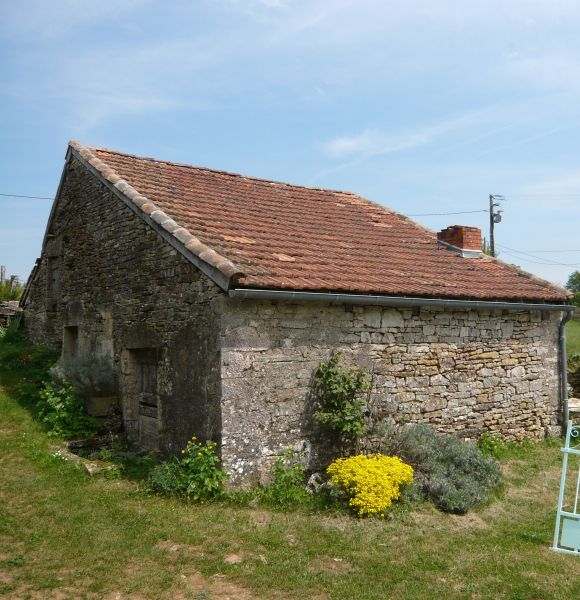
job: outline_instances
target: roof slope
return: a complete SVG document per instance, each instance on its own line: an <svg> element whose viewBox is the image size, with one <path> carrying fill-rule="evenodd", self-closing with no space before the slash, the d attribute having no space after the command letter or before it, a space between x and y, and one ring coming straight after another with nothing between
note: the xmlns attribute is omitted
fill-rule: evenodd
<svg viewBox="0 0 580 600"><path fill-rule="evenodd" d="M430 297L560 302L569 299L566 290L491 258L469 259L437 243L435 234L401 215L351 193L302 187L202 168L139 157L99 148L87 148L75 141L70 145L105 178L123 192L130 186L133 196L138 194L172 219L173 229L185 229L206 254L213 254L214 264L225 266L229 276L236 272L236 287L345 292Z"/></svg>

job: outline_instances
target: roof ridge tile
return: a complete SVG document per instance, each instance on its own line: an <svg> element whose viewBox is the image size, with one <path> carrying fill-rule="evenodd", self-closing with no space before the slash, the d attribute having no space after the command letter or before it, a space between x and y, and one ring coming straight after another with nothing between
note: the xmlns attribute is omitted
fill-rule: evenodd
<svg viewBox="0 0 580 600"><path fill-rule="evenodd" d="M343 190L296 184L247 175L240 173L185 163L154 158L155 157L141 156L102 147L88 146L83 146L92 151L98 151L141 160L149 161L161 164L165 164L181 168L193 169L239 178L246 179L272 185L298 189L311 190L341 194L358 198L362 198L358 194L347 190ZM81 143L75 140L69 144L75 143L79 144Z"/></svg>

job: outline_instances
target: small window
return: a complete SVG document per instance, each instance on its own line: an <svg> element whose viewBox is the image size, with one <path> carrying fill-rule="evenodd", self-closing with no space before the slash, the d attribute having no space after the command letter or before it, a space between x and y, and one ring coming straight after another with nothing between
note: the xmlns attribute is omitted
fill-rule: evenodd
<svg viewBox="0 0 580 600"><path fill-rule="evenodd" d="M78 354L78 338L79 332L77 326L68 326L64 327L63 340L63 358L68 359L76 357Z"/></svg>

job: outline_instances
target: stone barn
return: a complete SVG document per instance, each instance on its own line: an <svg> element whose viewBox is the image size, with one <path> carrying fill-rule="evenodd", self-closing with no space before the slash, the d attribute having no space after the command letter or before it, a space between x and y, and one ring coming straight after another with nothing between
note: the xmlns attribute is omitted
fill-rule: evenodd
<svg viewBox="0 0 580 600"><path fill-rule="evenodd" d="M62 344L64 356L109 357L117 373L125 430L142 447L178 451L192 435L217 440L224 465L235 480L262 475L289 444L309 443L308 419L312 373L334 348L343 351L343 360L366 370L372 383L368 402L384 418L395 423L428 422L440 430L472 437L484 431L500 432L510 438L541 437L556 431L567 413L563 324L571 312L567 291L482 253L479 229L455 225L435 234L400 214L348 192L309 188L89 147L71 141L39 259L31 275L22 301L25 330L32 341Z"/></svg>

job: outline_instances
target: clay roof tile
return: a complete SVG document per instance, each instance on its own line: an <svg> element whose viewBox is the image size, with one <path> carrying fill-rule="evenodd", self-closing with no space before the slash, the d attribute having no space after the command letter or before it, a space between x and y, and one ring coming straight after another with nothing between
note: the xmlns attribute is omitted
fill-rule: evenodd
<svg viewBox="0 0 580 600"><path fill-rule="evenodd" d="M71 147L144 212L157 221L190 251L235 280L240 287L338 291L410 296L528 301L565 302L570 298L564 289L490 257L467 258L437 243L435 233L394 211L349 192L305 187L255 178L204 168L135 156L101 148L88 148L77 142L71 142Z"/></svg>

